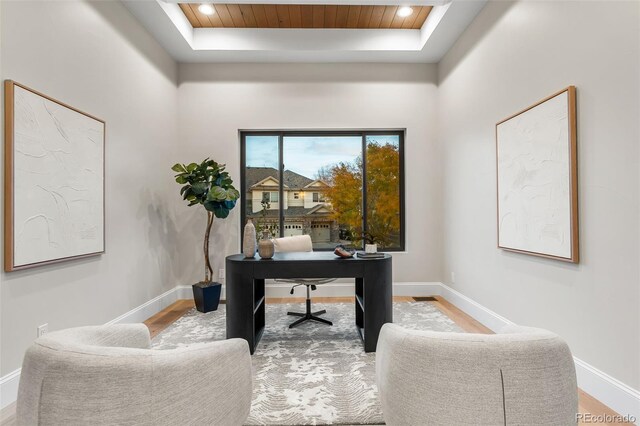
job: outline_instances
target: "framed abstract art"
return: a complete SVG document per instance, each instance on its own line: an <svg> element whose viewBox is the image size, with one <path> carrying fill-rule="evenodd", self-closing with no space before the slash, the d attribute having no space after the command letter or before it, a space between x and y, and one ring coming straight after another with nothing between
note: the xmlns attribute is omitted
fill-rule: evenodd
<svg viewBox="0 0 640 426"><path fill-rule="evenodd" d="M506 250L575 263L579 263L578 222L577 141L576 126L576 90L574 86L570 86L501 121L496 124L497 186L497 217L498 247Z"/></svg>
<svg viewBox="0 0 640 426"><path fill-rule="evenodd" d="M4 211L5 215L4 258L5 271L11 271L100 254L105 252L105 236L104 231L105 215L104 186L105 122L88 114L11 80L6 80L5 85L5 174Z"/></svg>

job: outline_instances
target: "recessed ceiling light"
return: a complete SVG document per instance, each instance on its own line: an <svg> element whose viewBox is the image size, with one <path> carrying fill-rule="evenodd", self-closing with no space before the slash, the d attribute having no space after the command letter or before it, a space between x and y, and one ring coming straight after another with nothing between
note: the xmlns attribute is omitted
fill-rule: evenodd
<svg viewBox="0 0 640 426"><path fill-rule="evenodd" d="M205 15L212 15L216 12L215 11L214 7L210 4L201 4L198 8L199 11Z"/></svg>
<svg viewBox="0 0 640 426"><path fill-rule="evenodd" d="M410 16L413 12L413 9L410 7L406 6L398 9L397 14L398 16L402 17L406 17Z"/></svg>

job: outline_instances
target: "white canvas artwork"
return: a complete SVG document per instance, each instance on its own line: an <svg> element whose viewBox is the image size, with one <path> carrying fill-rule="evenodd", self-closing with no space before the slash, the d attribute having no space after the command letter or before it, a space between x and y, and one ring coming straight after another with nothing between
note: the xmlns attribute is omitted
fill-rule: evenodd
<svg viewBox="0 0 640 426"><path fill-rule="evenodd" d="M13 175L13 268L104 252L104 144L105 126L103 122L15 85L14 92Z"/></svg>
<svg viewBox="0 0 640 426"><path fill-rule="evenodd" d="M574 260L572 232L572 168L569 107L569 91L567 90L497 125L498 221L499 247L509 249L570 260Z"/></svg>

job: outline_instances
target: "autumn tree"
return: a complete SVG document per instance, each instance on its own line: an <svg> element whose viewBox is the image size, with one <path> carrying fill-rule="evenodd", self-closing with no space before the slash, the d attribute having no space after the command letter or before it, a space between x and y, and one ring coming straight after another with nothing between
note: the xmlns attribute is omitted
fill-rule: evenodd
<svg viewBox="0 0 640 426"><path fill-rule="evenodd" d="M400 233L400 180L399 153L398 146L388 143L368 142L366 150L366 170L367 204L366 208L367 230L363 229L362 194L362 158L360 157L349 163L340 163L331 167L329 171L322 170L332 185L326 194L332 203L334 219L341 225L348 228L352 235L354 243L359 243L363 240L376 243L383 247L398 246Z"/></svg>

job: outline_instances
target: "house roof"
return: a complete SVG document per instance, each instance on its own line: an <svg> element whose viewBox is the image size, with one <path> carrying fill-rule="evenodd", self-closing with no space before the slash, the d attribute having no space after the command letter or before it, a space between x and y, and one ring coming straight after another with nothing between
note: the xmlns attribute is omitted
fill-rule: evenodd
<svg viewBox="0 0 640 426"><path fill-rule="evenodd" d="M326 182L325 181L320 179L316 179L306 185L305 188L309 188L316 189L320 187L314 185L318 184L318 183L325 187L330 187L330 185Z"/></svg>
<svg viewBox="0 0 640 426"><path fill-rule="evenodd" d="M248 189L270 177L278 181L278 173L277 169L270 167L246 167L246 188ZM314 180L289 170L284 170L284 184L289 190L301 189L313 182Z"/></svg>
<svg viewBox="0 0 640 426"><path fill-rule="evenodd" d="M327 207L323 204L311 208L297 207L293 207L289 206L285 211L285 218L291 219L295 217L297 218L301 218L307 215L311 215L312 214L316 216L324 215L328 215L328 212L316 212L323 207ZM251 212L252 208L251 203L247 203L246 209L246 213L247 217L261 217L262 212ZM279 214L279 211L275 209L271 209L266 211L266 217L271 218L277 218Z"/></svg>

